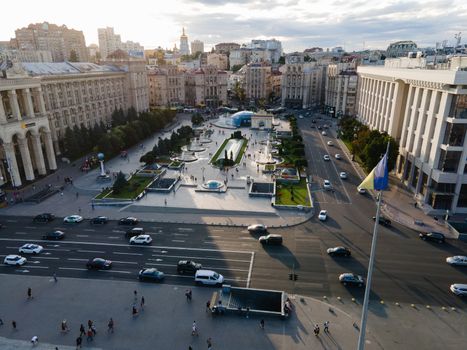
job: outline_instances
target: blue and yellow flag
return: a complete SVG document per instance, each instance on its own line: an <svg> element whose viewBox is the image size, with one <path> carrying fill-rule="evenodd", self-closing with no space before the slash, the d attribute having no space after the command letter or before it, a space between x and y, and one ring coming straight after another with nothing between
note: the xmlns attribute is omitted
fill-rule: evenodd
<svg viewBox="0 0 467 350"><path fill-rule="evenodd" d="M369 190L385 190L388 186L388 170L387 163L388 153L386 153L376 166L358 187L363 188Z"/></svg>

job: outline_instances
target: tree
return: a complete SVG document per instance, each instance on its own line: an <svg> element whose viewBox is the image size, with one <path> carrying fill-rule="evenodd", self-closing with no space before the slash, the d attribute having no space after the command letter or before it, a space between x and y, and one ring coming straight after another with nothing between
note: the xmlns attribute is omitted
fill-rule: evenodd
<svg viewBox="0 0 467 350"><path fill-rule="evenodd" d="M76 51L73 49L70 51L69 62L78 62L78 57Z"/></svg>
<svg viewBox="0 0 467 350"><path fill-rule="evenodd" d="M243 64L240 64L232 66L232 69L231 69L233 73L237 72L239 70L243 67Z"/></svg>
<svg viewBox="0 0 467 350"><path fill-rule="evenodd" d="M119 193L127 184L128 182L126 179L124 174L120 171L117 176L112 188L115 193Z"/></svg>
<svg viewBox="0 0 467 350"><path fill-rule="evenodd" d="M128 121L132 121L137 120L138 116L136 109L132 106L130 107L129 108L127 114L127 119Z"/></svg>

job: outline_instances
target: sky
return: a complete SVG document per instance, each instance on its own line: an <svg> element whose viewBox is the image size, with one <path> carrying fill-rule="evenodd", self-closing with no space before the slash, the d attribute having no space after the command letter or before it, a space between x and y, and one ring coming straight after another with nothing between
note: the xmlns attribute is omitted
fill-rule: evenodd
<svg viewBox="0 0 467 350"><path fill-rule="evenodd" d="M413 40L421 47L432 47L446 39L452 46L456 32L463 32L467 38L467 0L413 0L409 1L385 0L374 1L352 0L195 0L92 0L69 1L47 0L16 0L3 3L0 9L5 15L0 16L0 40L8 40L15 36L14 31L31 23L48 22L83 31L86 39L86 44L97 43L97 28L114 27L116 33L121 35L123 41L130 40L139 42L148 49L157 47L172 48L176 43L179 48L179 37L184 26L189 41L197 39L203 41L207 50L217 43L224 42L246 43L253 39L275 38L282 41L284 52L300 51L315 46L326 48L341 46L348 51L366 49L386 49L389 43L400 40Z"/></svg>

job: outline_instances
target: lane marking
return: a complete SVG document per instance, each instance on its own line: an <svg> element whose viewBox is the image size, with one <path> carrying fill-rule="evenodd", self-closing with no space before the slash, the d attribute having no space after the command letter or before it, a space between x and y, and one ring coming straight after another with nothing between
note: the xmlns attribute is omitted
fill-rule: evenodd
<svg viewBox="0 0 467 350"><path fill-rule="evenodd" d="M249 288L251 280L251 277L253 266L255 254L255 252L252 252L250 263L249 272L248 272L246 288Z"/></svg>
<svg viewBox="0 0 467 350"><path fill-rule="evenodd" d="M76 237L83 238L89 237L89 235L77 234Z"/></svg>
<svg viewBox="0 0 467 350"><path fill-rule="evenodd" d="M92 272L102 272L115 273L130 274L133 273L129 271L111 270L95 270ZM60 270L67 270L84 271L88 271L88 270L84 268L80 268L62 267L57 268Z"/></svg>
<svg viewBox="0 0 467 350"><path fill-rule="evenodd" d="M178 236L188 236L188 234L184 233L174 233L171 235Z"/></svg>
<svg viewBox="0 0 467 350"><path fill-rule="evenodd" d="M152 254L153 257L172 258L184 259L193 260L209 260L220 261L235 262L248 263L251 261L249 260L228 259L223 258L203 257L184 256L172 255L164 255ZM148 260L153 260L155 259L148 258Z"/></svg>
<svg viewBox="0 0 467 350"><path fill-rule="evenodd" d="M30 229L36 229L39 227L31 226L26 226L23 228Z"/></svg>
<svg viewBox="0 0 467 350"><path fill-rule="evenodd" d="M118 252L112 252L113 254L120 255L128 255L137 256L141 256L144 254L140 253L134 253Z"/></svg>
<svg viewBox="0 0 467 350"><path fill-rule="evenodd" d="M34 256L34 259L43 259L54 260L58 260L61 258L57 257L48 257L38 256Z"/></svg>
<svg viewBox="0 0 467 350"><path fill-rule="evenodd" d="M176 242L183 243L186 241L184 240L172 240L172 242Z"/></svg>
<svg viewBox="0 0 467 350"><path fill-rule="evenodd" d="M74 261L87 261L85 262L89 261L89 259L73 258L68 258L65 260Z"/></svg>
<svg viewBox="0 0 467 350"><path fill-rule="evenodd" d="M193 228L176 228L180 231L186 231L190 232L194 231Z"/></svg>
<svg viewBox="0 0 467 350"><path fill-rule="evenodd" d="M46 250L49 251L47 250L56 251L62 251L67 252L71 251L69 249L55 248L50 248L48 246Z"/></svg>
<svg viewBox="0 0 467 350"><path fill-rule="evenodd" d="M104 254L105 252L105 251L89 250L77 250L77 252L86 253L97 253Z"/></svg>
<svg viewBox="0 0 467 350"><path fill-rule="evenodd" d="M84 231L90 232L94 232L97 230L93 229L84 229Z"/></svg>
<svg viewBox="0 0 467 350"><path fill-rule="evenodd" d="M25 232L15 232L15 234L21 235L25 235L29 233Z"/></svg>
<svg viewBox="0 0 467 350"><path fill-rule="evenodd" d="M107 238L112 239L121 239L121 237L117 236L107 236Z"/></svg>
<svg viewBox="0 0 467 350"><path fill-rule="evenodd" d="M112 230L113 233L125 233L125 231L121 230Z"/></svg>
<svg viewBox="0 0 467 350"><path fill-rule="evenodd" d="M121 261L112 260L113 263L129 264L134 264L132 265L137 264L138 264L137 262Z"/></svg>
<svg viewBox="0 0 467 350"><path fill-rule="evenodd" d="M214 229L210 231L214 232L225 232L225 230L223 229Z"/></svg>
<svg viewBox="0 0 467 350"><path fill-rule="evenodd" d="M34 266L28 265L24 265L21 267L34 268L43 269L47 269L50 267L44 266Z"/></svg>
<svg viewBox="0 0 467 350"><path fill-rule="evenodd" d="M12 223L16 223L19 221L17 220L8 219L4 221L6 221L7 222Z"/></svg>

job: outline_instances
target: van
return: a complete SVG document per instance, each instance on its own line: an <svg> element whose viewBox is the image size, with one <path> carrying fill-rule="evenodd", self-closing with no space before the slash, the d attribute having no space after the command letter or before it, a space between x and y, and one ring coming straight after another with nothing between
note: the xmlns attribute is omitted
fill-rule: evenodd
<svg viewBox="0 0 467 350"><path fill-rule="evenodd" d="M210 285L221 285L224 281L224 277L216 272L211 270L197 270L195 274L195 283L197 284Z"/></svg>

